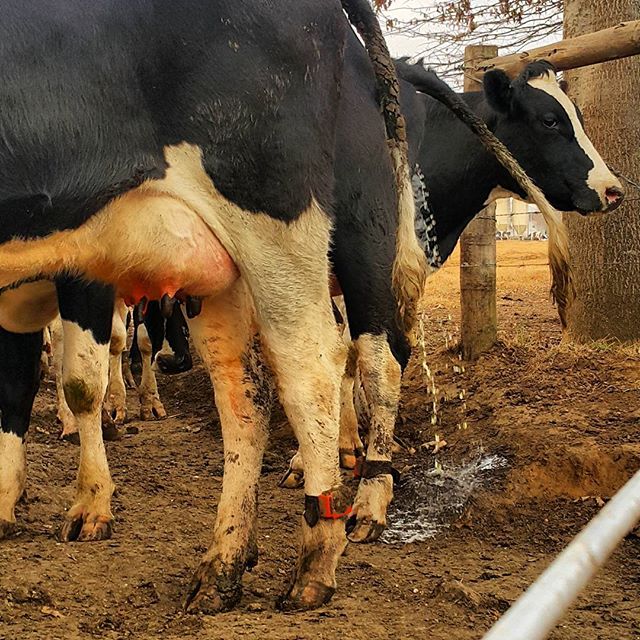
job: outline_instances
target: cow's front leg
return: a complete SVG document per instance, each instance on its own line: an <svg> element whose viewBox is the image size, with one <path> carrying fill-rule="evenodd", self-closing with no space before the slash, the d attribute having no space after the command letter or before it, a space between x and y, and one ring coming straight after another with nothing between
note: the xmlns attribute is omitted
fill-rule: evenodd
<svg viewBox="0 0 640 640"><path fill-rule="evenodd" d="M207 613L230 609L240 600L242 589L242 578L245 568L251 568L257 561L256 527L258 483L265 444L272 397L271 382L262 360L253 314L244 283L238 282L230 292L213 300L205 300L200 316L190 321L194 342L210 373L221 423L224 448L224 476L222 493L218 507L213 542L196 572L187 597L187 605Z"/></svg>
<svg viewBox="0 0 640 640"><path fill-rule="evenodd" d="M109 355L114 299L113 290L109 287L94 283L88 284L70 279L57 281L58 298L64 337L64 350L62 367L63 387L67 403L74 415L80 438L80 461L77 479L76 500L67 513L59 537L64 541L76 540L85 541L107 539L111 534L113 518L110 505L114 487L110 477L102 433L102 407L108 380Z"/></svg>
<svg viewBox="0 0 640 640"><path fill-rule="evenodd" d="M401 379L401 366L390 350L387 334L361 334L356 341L359 379L363 389L368 411L369 427L369 437L365 460L361 466L360 472L361 478L353 507L353 514L348 523L349 539L353 542L368 542L376 540L384 530L386 523L386 511L393 497L393 481L391 461L395 423L399 399Z"/></svg>
<svg viewBox="0 0 640 640"><path fill-rule="evenodd" d="M26 478L26 454L25 439L29 424L34 399L39 385L40 375L40 360L42 345L42 332L20 334L8 332L0 327L0 540L9 535L15 528L15 506L24 490Z"/></svg>

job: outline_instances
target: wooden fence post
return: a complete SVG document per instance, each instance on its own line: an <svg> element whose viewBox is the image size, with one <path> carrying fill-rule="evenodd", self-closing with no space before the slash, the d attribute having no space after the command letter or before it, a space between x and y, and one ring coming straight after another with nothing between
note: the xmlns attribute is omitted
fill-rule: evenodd
<svg viewBox="0 0 640 640"><path fill-rule="evenodd" d="M481 211L469 224L461 236L460 243L461 334L463 357L468 360L474 359L494 345L497 337L496 292L496 234L495 207L493 203ZM464 91L476 91L481 89L480 81L474 78L474 69L480 61L496 57L498 50L496 46L475 45L465 47L464 68Z"/></svg>

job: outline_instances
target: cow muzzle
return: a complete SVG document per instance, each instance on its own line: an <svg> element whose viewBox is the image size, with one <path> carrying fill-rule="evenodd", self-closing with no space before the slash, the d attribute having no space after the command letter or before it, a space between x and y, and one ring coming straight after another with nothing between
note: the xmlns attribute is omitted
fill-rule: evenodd
<svg viewBox="0 0 640 640"><path fill-rule="evenodd" d="M621 187L613 186L612 187L608 187L605 191L606 212L610 212L618 208L622 203L624 199L625 194Z"/></svg>

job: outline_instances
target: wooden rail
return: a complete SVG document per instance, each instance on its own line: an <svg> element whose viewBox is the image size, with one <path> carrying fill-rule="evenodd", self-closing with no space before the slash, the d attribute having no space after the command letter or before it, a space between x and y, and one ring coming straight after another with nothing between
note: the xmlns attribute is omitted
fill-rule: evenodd
<svg viewBox="0 0 640 640"><path fill-rule="evenodd" d="M548 60L559 70L567 70L640 54L640 20L621 23L610 28L569 39L528 51L479 61L475 66L471 76L480 81L485 72L498 67L514 78L528 63L538 60Z"/></svg>

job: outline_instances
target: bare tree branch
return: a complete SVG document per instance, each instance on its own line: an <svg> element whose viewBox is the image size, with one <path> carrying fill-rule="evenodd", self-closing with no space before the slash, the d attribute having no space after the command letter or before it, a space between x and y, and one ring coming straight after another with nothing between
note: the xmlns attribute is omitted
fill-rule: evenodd
<svg viewBox="0 0 640 640"><path fill-rule="evenodd" d="M465 46L473 44L499 44L502 53L512 53L561 36L563 0L438 0L410 3L400 0L373 0L389 32L416 38L416 57L424 57L427 64L453 83L461 84L462 65ZM411 18L406 17L409 10Z"/></svg>

